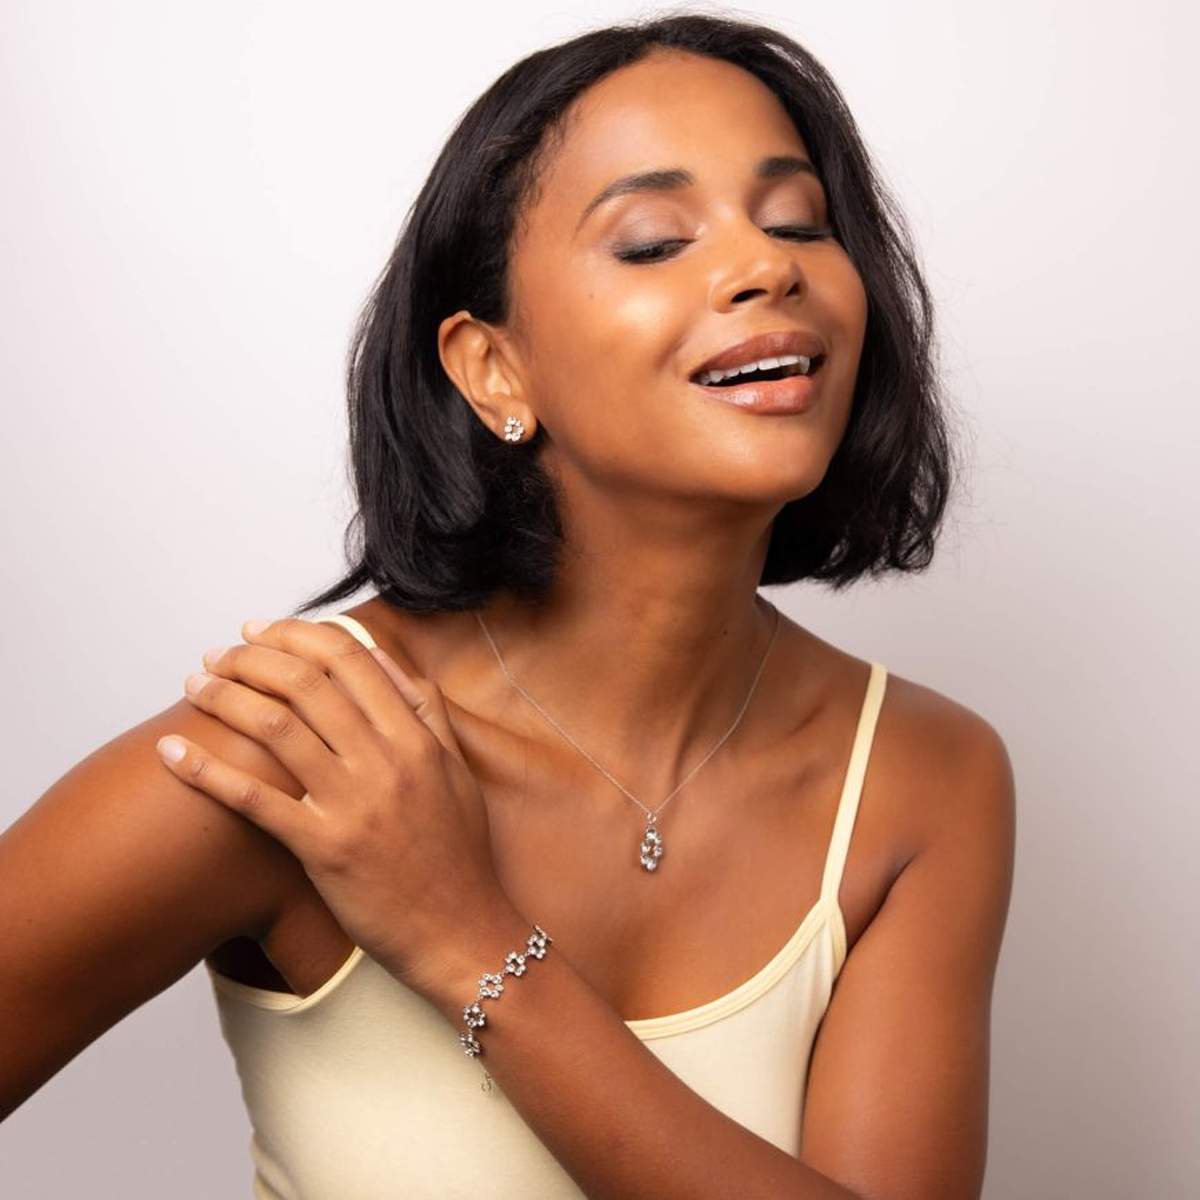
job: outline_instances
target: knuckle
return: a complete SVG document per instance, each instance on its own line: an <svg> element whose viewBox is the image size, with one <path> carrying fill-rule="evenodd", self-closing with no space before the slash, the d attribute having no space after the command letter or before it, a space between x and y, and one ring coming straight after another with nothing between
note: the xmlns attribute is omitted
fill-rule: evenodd
<svg viewBox="0 0 1200 1200"><path fill-rule="evenodd" d="M252 813L259 811L262 806L264 798L264 790L261 782L253 778L247 778L238 787L236 793L236 802L239 808L245 812Z"/></svg>
<svg viewBox="0 0 1200 1200"><path fill-rule="evenodd" d="M291 650L296 623L294 618L285 617L272 620L264 632L270 634L271 644L284 650Z"/></svg>
<svg viewBox="0 0 1200 1200"><path fill-rule="evenodd" d="M353 838L344 833L336 833L327 838L322 852L323 866L326 871L335 873L347 871L355 860L356 852Z"/></svg>
<svg viewBox="0 0 1200 1200"><path fill-rule="evenodd" d="M348 660L357 656L370 655L370 651L367 646L347 631L341 630L334 647L334 652L338 659Z"/></svg>
<svg viewBox="0 0 1200 1200"><path fill-rule="evenodd" d="M219 664L222 669L236 668L248 647L245 643L236 643L226 648L220 657Z"/></svg>
<svg viewBox="0 0 1200 1200"><path fill-rule="evenodd" d="M301 661L290 669L287 680L288 691L304 696L311 695L321 688L326 681L325 673L311 662Z"/></svg>
<svg viewBox="0 0 1200 1200"><path fill-rule="evenodd" d="M261 732L268 740L277 741L285 739L291 735L295 727L295 719L290 710L278 705L272 705L259 717L259 728Z"/></svg>

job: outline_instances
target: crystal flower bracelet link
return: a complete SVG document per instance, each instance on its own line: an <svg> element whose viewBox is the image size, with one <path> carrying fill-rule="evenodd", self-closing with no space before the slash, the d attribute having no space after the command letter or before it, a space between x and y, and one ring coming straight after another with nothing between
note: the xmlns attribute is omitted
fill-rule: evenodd
<svg viewBox="0 0 1200 1200"><path fill-rule="evenodd" d="M504 975L522 976L525 972L527 958L542 959L553 940L539 925L534 924L532 933L527 940L526 948L523 954L513 950L507 954L502 973L496 974L485 973L480 977L478 994L474 1002L462 1009L467 1031L459 1035L459 1041L468 1057L478 1057L482 1052L482 1046L475 1036L474 1031L485 1026L486 1018L480 1002L486 999L497 999L504 990ZM485 1076L480 1089L487 1091L492 1091L492 1076L485 1068Z"/></svg>

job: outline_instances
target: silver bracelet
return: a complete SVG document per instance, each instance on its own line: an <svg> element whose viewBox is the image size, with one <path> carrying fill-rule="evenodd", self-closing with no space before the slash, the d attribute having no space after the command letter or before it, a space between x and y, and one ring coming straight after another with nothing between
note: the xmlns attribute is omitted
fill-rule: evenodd
<svg viewBox="0 0 1200 1200"><path fill-rule="evenodd" d="M473 1031L482 1028L487 1022L480 1000L498 998L504 990L504 975L508 974L519 977L526 972L526 958L544 959L547 947L553 940L539 925L534 924L532 933L527 940L526 948L523 953L512 951L507 954L502 973L496 974L486 973L480 977L478 994L474 1002L463 1009L464 1019L467 1027L466 1032L459 1035L460 1043L469 1057L478 1057L482 1052L482 1048ZM485 1067L485 1078L481 1085L482 1090L492 1091L492 1077Z"/></svg>

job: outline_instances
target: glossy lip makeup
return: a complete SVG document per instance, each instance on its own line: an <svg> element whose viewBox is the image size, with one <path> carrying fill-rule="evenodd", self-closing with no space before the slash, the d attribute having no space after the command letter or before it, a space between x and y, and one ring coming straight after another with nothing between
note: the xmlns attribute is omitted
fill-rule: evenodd
<svg viewBox="0 0 1200 1200"><path fill-rule="evenodd" d="M762 380L724 385L691 384L713 399L758 414L792 414L807 412L816 402L824 372L824 358L822 357L809 375L793 375L777 380Z"/></svg>

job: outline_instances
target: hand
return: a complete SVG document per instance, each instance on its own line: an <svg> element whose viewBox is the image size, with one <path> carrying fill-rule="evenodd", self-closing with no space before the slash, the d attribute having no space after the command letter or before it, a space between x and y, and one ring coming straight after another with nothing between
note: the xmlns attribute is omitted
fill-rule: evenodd
<svg viewBox="0 0 1200 1200"><path fill-rule="evenodd" d="M356 943L404 983L428 997L454 967L456 925L465 914L508 904L494 869L485 801L454 735L440 689L431 681L410 677L380 648L370 649L339 625L286 617L254 633L251 622L242 627L246 643L207 654L201 689L188 694L192 704L265 746L308 791L299 800L224 761L193 742L174 735L159 742L164 761L181 779L265 829L295 855L341 926ZM164 752L171 741L185 749L173 763Z"/></svg>

